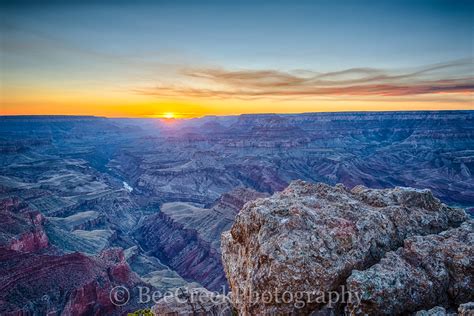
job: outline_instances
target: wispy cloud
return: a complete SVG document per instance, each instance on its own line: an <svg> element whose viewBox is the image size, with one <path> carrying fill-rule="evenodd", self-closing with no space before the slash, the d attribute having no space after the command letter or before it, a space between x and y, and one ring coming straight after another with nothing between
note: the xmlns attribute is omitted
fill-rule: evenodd
<svg viewBox="0 0 474 316"><path fill-rule="evenodd" d="M471 59L466 59L405 70L387 70L371 68L352 68L339 71L322 73L305 70L286 72L275 70L229 70L214 68L198 69L194 68L181 70L181 74L193 84L168 85L163 83L154 87L138 89L137 93L167 97L218 98L241 98L246 99L274 97L289 97L296 98L300 97L343 96L402 96L447 93L474 93L474 66Z"/></svg>

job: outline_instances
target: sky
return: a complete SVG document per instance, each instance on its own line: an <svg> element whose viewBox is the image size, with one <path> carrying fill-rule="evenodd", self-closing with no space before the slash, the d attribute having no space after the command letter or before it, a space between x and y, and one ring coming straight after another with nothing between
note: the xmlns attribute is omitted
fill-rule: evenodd
<svg viewBox="0 0 474 316"><path fill-rule="evenodd" d="M0 1L0 115L54 114L107 116L112 117L152 117L173 116L178 118L249 113L289 113L331 111L366 111L474 109L474 1L449 0L351 1L258 1L102 1Z"/></svg>

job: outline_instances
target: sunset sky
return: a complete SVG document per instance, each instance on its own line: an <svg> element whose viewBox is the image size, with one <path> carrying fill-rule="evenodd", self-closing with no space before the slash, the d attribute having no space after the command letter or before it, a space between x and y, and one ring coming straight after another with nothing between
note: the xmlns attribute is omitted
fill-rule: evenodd
<svg viewBox="0 0 474 316"><path fill-rule="evenodd" d="M50 114L95 115L114 117L158 117L162 116L193 117L211 114L270 113L289 113L319 111L350 111L438 109L474 109L474 1L215 1L139 1L132 5L125 1L2 1L0 5L1 54L0 59L0 114Z"/></svg>

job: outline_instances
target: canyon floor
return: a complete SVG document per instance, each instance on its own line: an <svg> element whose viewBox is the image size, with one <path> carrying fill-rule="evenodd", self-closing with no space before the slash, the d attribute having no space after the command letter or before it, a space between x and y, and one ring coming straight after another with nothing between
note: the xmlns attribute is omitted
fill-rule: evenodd
<svg viewBox="0 0 474 316"><path fill-rule="evenodd" d="M369 190L408 187L430 195L414 211L371 227L373 233L387 228L391 232L374 238L375 248L361 248L351 265L342 266L340 262L349 262L336 249L345 249L343 237L340 247L329 248L331 241L324 241L329 257L324 264L338 269L333 275L344 275L335 279L325 275L327 291L341 284L369 293L360 311L376 315L382 310L392 314L464 303L462 282L412 284L412 293L418 294L423 286L435 290L415 305L398 292L387 289L382 281L375 284L382 270L393 284L411 279L410 258L417 255L419 265L428 265L424 258L434 253L445 253L439 264L459 254L445 249L443 243L466 249L467 257L472 258L472 240L465 245L466 236L472 236L472 224L466 224L474 211L474 111L429 111L425 112L316 113L284 115L248 115L177 120L133 119L113 119L97 117L0 117L0 279L0 315L27 313L42 315L118 315L154 305L133 303L119 306L110 301L109 293L116 285L134 289L141 285L162 291L185 287L213 291L235 291L235 286L266 286L231 273L243 268L238 261L266 263L268 253L245 257L235 257L237 245L228 244L233 237L243 249L254 249L255 241L238 239L237 228L243 237L252 229L241 210L261 215L261 210L249 209L253 202L286 199L294 183L320 183L336 190L339 197L360 211L350 213L363 219L380 217L380 208L403 207L405 202L387 202ZM357 222L343 211L325 224L343 235ZM398 296L400 305L387 306L377 303L376 297ZM402 278L390 269L390 260L406 268ZM444 215L445 222L419 210L432 208ZM445 215L446 208L466 211L456 219ZM243 314L266 310L235 304ZM294 264L280 258L280 271L292 275L282 267ZM342 206L337 201L330 201L332 213ZM221 242L221 235L229 230L236 236L224 238ZM296 236L274 239L292 243ZM287 214L281 215L272 225L277 225ZM226 257L232 258L232 265L221 260ZM324 189L312 190L321 196ZM363 239L368 234L353 234ZM362 202L370 206L355 205Z"/></svg>

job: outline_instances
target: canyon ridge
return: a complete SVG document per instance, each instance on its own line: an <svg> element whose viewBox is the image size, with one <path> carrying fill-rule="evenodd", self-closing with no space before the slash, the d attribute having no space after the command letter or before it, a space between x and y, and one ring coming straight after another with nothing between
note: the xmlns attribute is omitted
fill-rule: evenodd
<svg viewBox="0 0 474 316"><path fill-rule="evenodd" d="M157 312L184 311L252 314L277 312L306 313L398 314L469 313L473 299L473 245L472 216L474 205L474 112L470 111L412 112L319 113L286 115L248 115L177 120L131 119L110 119L98 117L0 117L0 274L3 281L0 290L0 314L75 315L107 314L120 315L151 307ZM321 302L306 304L304 308L295 310L293 304L251 304L242 293L269 288L296 291L316 290L340 292L341 285L350 293L361 293L359 304L339 303L329 307ZM175 302L168 306L162 301L139 304L136 299L140 285L155 291L195 289L203 296L210 296L212 291L232 292L232 302L189 307ZM110 291L118 285L130 288L130 303L120 306L110 301Z"/></svg>

